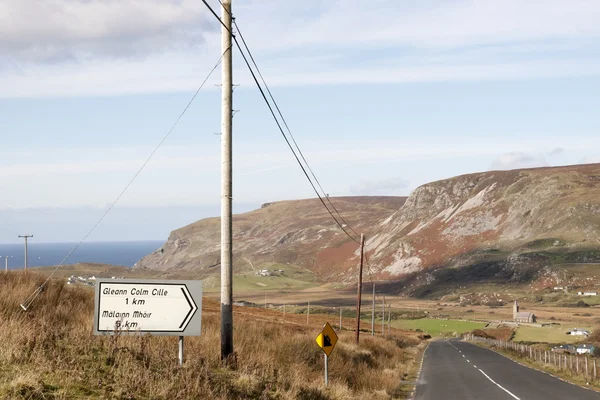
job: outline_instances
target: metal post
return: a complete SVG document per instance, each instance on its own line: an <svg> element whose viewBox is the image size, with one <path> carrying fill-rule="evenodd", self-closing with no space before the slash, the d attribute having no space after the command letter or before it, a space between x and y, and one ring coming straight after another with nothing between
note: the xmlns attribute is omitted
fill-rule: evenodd
<svg viewBox="0 0 600 400"><path fill-rule="evenodd" d="M221 17L223 24L221 32L223 58L222 63L222 111L221 152L221 241L221 359L226 359L233 351L233 319L232 304L233 300L232 285L232 110L232 27L231 0L222 0L222 8Z"/></svg>
<svg viewBox="0 0 600 400"><path fill-rule="evenodd" d="M307 314L307 324L309 324L310 310L310 301L308 301Z"/></svg>
<svg viewBox="0 0 600 400"><path fill-rule="evenodd" d="M339 312L339 331L343 330L342 329L342 307L340 307Z"/></svg>
<svg viewBox="0 0 600 400"><path fill-rule="evenodd" d="M184 355L184 338L183 336L179 336L179 341L178 345L179 349L179 365L181 366L183 365Z"/></svg>
<svg viewBox="0 0 600 400"><path fill-rule="evenodd" d="M28 238L32 238L34 236L32 235L21 235L17 236L20 238L24 238L25 242L23 243L25 244L24 251L25 258L24 259L24 270L27 270L28 264Z"/></svg>
<svg viewBox="0 0 600 400"><path fill-rule="evenodd" d="M364 236L365 235L361 234L360 251L360 258L359 271L357 291L356 316L356 328L355 341L357 345L359 343L360 329L360 313L361 303L362 281L363 262L364 254Z"/></svg>
<svg viewBox="0 0 600 400"><path fill-rule="evenodd" d="M5 272L8 272L8 256L5 256Z"/></svg>
<svg viewBox="0 0 600 400"><path fill-rule="evenodd" d="M325 369L324 367L325 375L325 385L327 388L328 384L328 358L327 354L324 353L324 363Z"/></svg>
<svg viewBox="0 0 600 400"><path fill-rule="evenodd" d="M382 335L386 334L385 333L385 297L383 297L382 302Z"/></svg>
<svg viewBox="0 0 600 400"><path fill-rule="evenodd" d="M388 307L388 334L390 333L391 327L391 304L389 304Z"/></svg>
<svg viewBox="0 0 600 400"><path fill-rule="evenodd" d="M374 332L375 314L375 283L373 283L373 289L372 308L372 313L371 330L372 336L374 336Z"/></svg>

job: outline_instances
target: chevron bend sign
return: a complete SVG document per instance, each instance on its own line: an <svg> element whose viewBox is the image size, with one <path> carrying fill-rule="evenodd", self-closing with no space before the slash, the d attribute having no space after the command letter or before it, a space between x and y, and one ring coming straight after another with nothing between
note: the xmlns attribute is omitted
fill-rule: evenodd
<svg viewBox="0 0 600 400"><path fill-rule="evenodd" d="M99 335L149 333L155 335L196 336L200 335L201 323L202 281L178 280L118 279L103 279L96 279L95 291L94 334Z"/></svg>

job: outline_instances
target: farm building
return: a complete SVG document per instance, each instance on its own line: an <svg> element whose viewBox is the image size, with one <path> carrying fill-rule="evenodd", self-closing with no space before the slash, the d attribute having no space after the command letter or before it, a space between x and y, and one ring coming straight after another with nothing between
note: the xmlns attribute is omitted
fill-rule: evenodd
<svg viewBox="0 0 600 400"><path fill-rule="evenodd" d="M588 336L590 335L590 331L580 328L574 328L569 332L567 333L571 335L584 336Z"/></svg>
<svg viewBox="0 0 600 400"><path fill-rule="evenodd" d="M575 346L577 354L594 354L595 350L595 348L593 345L587 344L582 344Z"/></svg>
<svg viewBox="0 0 600 400"><path fill-rule="evenodd" d="M596 291L585 291L583 292L581 291L577 293L579 294L577 295L582 296L597 296L598 294L598 292Z"/></svg>
<svg viewBox="0 0 600 400"><path fill-rule="evenodd" d="M537 319L537 318L534 313L528 312L520 312L518 303L515 299L513 307L513 320L518 323L535 323Z"/></svg>
<svg viewBox="0 0 600 400"><path fill-rule="evenodd" d="M558 353L567 353L571 354L576 352L576 350L575 346L567 344L566 345L562 345L552 348L552 351Z"/></svg>

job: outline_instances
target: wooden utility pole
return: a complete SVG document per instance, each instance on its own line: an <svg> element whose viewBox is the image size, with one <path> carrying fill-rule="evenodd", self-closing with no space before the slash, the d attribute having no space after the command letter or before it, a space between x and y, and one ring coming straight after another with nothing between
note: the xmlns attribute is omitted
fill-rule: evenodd
<svg viewBox="0 0 600 400"><path fill-rule="evenodd" d="M361 234L360 249L360 259L358 279L357 295L356 312L356 328L355 341L357 345L359 343L360 327L360 314L361 302L362 280L363 263L364 255L364 236L365 235Z"/></svg>
<svg viewBox="0 0 600 400"><path fill-rule="evenodd" d="M383 297L382 302L382 335L386 334L385 333L385 297Z"/></svg>
<svg viewBox="0 0 600 400"><path fill-rule="evenodd" d="M373 289L372 308L372 313L371 330L372 336L374 336L374 332L375 314L375 283L373 283Z"/></svg>
<svg viewBox="0 0 600 400"><path fill-rule="evenodd" d="M232 304L233 300L232 285L232 108L232 23L231 0L222 0L222 7L221 18L223 22L221 33L223 58L222 63L222 105L221 160L222 164L221 171L221 296L221 359L227 359L233 352L233 319Z"/></svg>

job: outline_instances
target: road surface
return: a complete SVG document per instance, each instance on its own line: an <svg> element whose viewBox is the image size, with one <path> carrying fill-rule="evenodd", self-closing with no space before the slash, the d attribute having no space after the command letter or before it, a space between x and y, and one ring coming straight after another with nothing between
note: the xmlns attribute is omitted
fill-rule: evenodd
<svg viewBox="0 0 600 400"><path fill-rule="evenodd" d="M600 394L562 381L547 374L520 365L492 351L458 340L433 341L425 353L421 372L415 394L414 400L564 400L600 400Z"/></svg>

